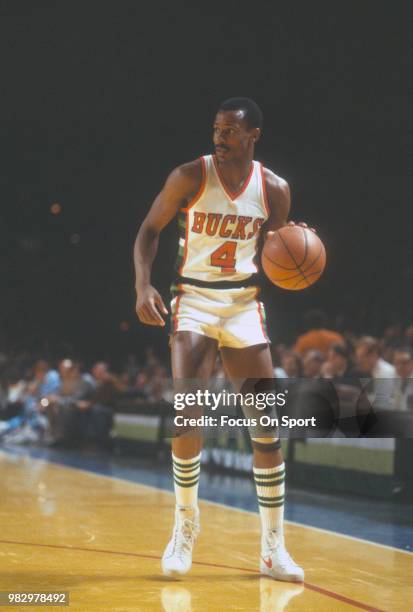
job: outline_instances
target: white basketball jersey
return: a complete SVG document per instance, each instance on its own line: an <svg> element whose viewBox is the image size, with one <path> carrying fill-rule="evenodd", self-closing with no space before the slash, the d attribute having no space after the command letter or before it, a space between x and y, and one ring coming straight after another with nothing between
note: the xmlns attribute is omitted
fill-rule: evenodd
<svg viewBox="0 0 413 612"><path fill-rule="evenodd" d="M243 280L258 271L254 260L256 253L259 231L263 223L268 219L269 211L265 188L263 168L259 162L252 161L249 175L238 193L231 193L225 185L220 175L218 163L213 155L201 156L203 175L200 190L186 207L181 209L179 219L180 238L176 269L181 276L209 282L224 280L234 281Z"/></svg>

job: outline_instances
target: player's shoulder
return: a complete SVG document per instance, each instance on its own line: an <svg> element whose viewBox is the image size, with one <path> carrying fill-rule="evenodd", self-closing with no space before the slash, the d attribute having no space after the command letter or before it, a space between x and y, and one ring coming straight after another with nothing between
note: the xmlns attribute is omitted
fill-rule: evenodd
<svg viewBox="0 0 413 612"><path fill-rule="evenodd" d="M200 158L187 162L186 162L178 166L170 173L170 177L172 177L177 180L187 182L187 183L200 182L202 181L203 173L203 164L201 158Z"/></svg>
<svg viewBox="0 0 413 612"><path fill-rule="evenodd" d="M278 175L270 169L263 166L263 172L265 184L267 190L282 192L289 192L289 187L288 183L285 179Z"/></svg>

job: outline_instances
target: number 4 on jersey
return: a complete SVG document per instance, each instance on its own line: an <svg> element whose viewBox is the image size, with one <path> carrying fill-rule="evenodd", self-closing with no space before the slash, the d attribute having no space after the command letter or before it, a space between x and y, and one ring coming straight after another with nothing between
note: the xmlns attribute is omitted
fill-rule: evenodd
<svg viewBox="0 0 413 612"><path fill-rule="evenodd" d="M236 267L236 259L235 255L237 244L237 242L233 241L227 241L216 249L211 255L211 266L221 267L221 272L225 273L234 272Z"/></svg>

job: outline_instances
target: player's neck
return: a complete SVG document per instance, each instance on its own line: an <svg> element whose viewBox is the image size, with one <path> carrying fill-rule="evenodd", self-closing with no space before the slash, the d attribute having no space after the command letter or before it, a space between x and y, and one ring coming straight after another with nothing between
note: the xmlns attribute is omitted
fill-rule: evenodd
<svg viewBox="0 0 413 612"><path fill-rule="evenodd" d="M215 158L216 163L218 166L221 177L232 191L236 192L249 176L251 170L251 166L253 158L252 155L246 158L231 160L223 162L219 162L217 158Z"/></svg>

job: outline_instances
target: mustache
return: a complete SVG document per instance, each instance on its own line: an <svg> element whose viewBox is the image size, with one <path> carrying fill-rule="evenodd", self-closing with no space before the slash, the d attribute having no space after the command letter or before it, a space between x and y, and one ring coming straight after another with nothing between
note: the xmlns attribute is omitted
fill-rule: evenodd
<svg viewBox="0 0 413 612"><path fill-rule="evenodd" d="M223 150L228 151L229 149L230 148L224 145L218 145L214 147L216 148L214 149L218 150L220 149Z"/></svg>

